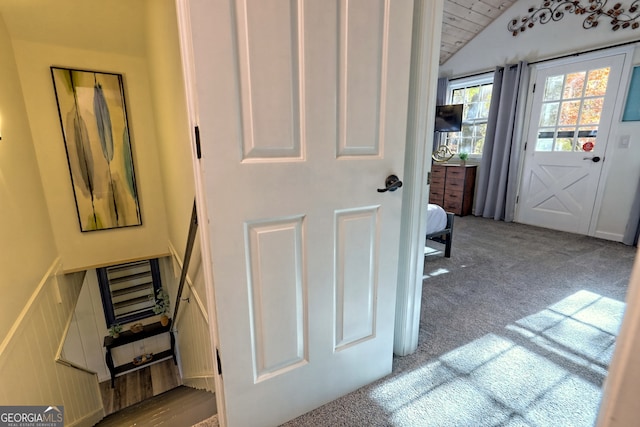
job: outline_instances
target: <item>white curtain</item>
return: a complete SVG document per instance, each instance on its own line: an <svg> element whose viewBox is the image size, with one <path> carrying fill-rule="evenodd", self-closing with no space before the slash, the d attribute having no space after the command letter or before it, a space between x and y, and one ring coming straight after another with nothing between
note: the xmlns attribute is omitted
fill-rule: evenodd
<svg viewBox="0 0 640 427"><path fill-rule="evenodd" d="M520 147L527 88L529 77L529 68L526 62L519 63L497 68L494 75L492 98L477 185L475 209L474 215L510 222L514 219L517 186L518 170L521 152Z"/></svg>

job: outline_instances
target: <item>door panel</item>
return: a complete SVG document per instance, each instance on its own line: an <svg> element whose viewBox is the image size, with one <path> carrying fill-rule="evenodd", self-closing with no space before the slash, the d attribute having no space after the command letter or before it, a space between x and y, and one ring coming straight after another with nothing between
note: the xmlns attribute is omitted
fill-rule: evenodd
<svg viewBox="0 0 640 427"><path fill-rule="evenodd" d="M300 88L300 67L297 59L300 47L299 34L301 30L297 2L270 1L267 7L256 1L237 2L237 29L239 66L242 102L243 160L261 160L275 158L301 159L302 150L300 136L300 105L302 94Z"/></svg>
<svg viewBox="0 0 640 427"><path fill-rule="evenodd" d="M377 289L377 284L375 275L376 269L374 263L378 258L379 246L378 229L380 225L378 216L379 206L337 211L335 215L336 233L334 240L336 257L335 264L335 276L336 335L335 349L339 351L364 340L374 338L375 326L375 305Z"/></svg>
<svg viewBox="0 0 640 427"><path fill-rule="evenodd" d="M385 93L384 76L386 71L385 44L384 29L390 16L384 12L387 1L381 0L353 2L342 1L338 4L340 24L339 68L341 72L338 77L339 93L339 135L338 156L361 155L379 155L382 147L380 139L384 134L381 130L384 123L382 119Z"/></svg>
<svg viewBox="0 0 640 427"><path fill-rule="evenodd" d="M598 59L586 60L560 66L550 67L537 70L531 113L518 210L518 222L575 233L588 234L601 174L604 155L611 126L613 111L625 55L619 54Z"/></svg>
<svg viewBox="0 0 640 427"><path fill-rule="evenodd" d="M189 35L192 39L202 155L200 167L207 206L210 259L216 303L226 418L230 426L278 425L391 372L402 191L378 193L391 173L403 178L413 2L408 0L299 0L191 0Z"/></svg>
<svg viewBox="0 0 640 427"><path fill-rule="evenodd" d="M252 346L254 366L254 381L259 382L303 365L308 362L308 336L306 324L308 303L306 285L304 280L303 235L304 217L298 217L246 223L246 231L247 275L249 288Z"/></svg>

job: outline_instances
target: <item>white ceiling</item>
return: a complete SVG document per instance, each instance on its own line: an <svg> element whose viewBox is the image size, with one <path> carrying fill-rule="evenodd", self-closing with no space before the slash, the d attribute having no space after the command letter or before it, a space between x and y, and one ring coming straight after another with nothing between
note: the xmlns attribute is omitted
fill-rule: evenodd
<svg viewBox="0 0 640 427"><path fill-rule="evenodd" d="M515 0L445 0L444 7L440 58L440 64L442 64L456 52L472 39L495 19L517 1Z"/></svg>
<svg viewBox="0 0 640 427"><path fill-rule="evenodd" d="M82 49L105 51L144 56L145 48L145 31L144 26L147 4L152 7L152 3L142 0L0 0L0 12L12 38L40 43L48 43ZM517 0L444 0L444 9L440 59L440 65L444 62L513 4Z"/></svg>

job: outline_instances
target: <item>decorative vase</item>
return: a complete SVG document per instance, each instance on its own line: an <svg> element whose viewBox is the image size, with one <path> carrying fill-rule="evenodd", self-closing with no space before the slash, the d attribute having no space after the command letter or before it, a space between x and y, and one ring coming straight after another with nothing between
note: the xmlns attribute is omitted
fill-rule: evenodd
<svg viewBox="0 0 640 427"><path fill-rule="evenodd" d="M161 325L163 326L167 326L169 322L169 319L167 315L162 315L160 319Z"/></svg>
<svg viewBox="0 0 640 427"><path fill-rule="evenodd" d="M466 166L466 160L460 160L460 166L464 166L462 167Z"/></svg>
<svg viewBox="0 0 640 427"><path fill-rule="evenodd" d="M120 334L118 333L113 333L112 337L115 339L119 337Z"/></svg>

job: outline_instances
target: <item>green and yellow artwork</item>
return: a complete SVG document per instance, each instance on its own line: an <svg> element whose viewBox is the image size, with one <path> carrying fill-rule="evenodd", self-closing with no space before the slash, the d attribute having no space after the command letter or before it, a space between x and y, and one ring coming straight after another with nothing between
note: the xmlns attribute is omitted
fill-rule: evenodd
<svg viewBox="0 0 640 427"><path fill-rule="evenodd" d="M116 74L51 67L55 93L81 231L91 231L141 225L141 218L126 110L122 75Z"/></svg>

